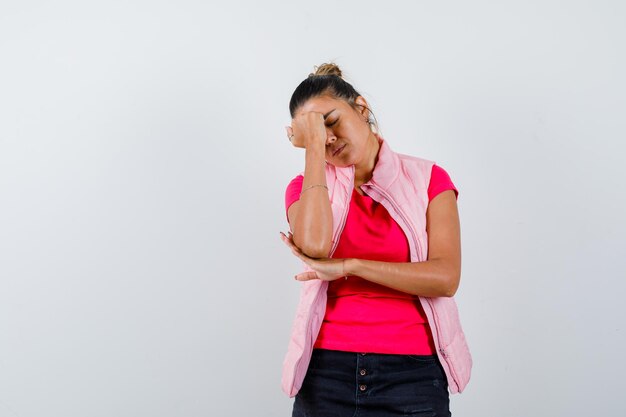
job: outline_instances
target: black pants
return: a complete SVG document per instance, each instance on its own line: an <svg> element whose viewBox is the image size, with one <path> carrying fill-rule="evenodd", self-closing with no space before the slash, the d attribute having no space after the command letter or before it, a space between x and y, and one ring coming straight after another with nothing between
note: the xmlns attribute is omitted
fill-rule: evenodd
<svg viewBox="0 0 626 417"><path fill-rule="evenodd" d="M309 367L301 388L295 398L292 417L367 417L404 416L450 416L448 386L444 371L436 355L405 355L349 352L320 349L314 349Z"/></svg>

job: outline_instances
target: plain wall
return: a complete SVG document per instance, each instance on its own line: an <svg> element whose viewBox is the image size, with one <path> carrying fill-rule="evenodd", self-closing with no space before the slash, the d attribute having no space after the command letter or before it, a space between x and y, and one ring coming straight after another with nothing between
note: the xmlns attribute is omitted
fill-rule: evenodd
<svg viewBox="0 0 626 417"><path fill-rule="evenodd" d="M389 1L280 2L138 1L78 2L0 1L0 417L288 416L293 402L280 391L280 373L300 288L293 278L301 266L278 237L287 227L284 206L285 185L303 168L303 151L290 146L283 127L289 124L288 101L295 87L319 64L333 59L370 103L392 150L434 160L446 170L459 190L463 267L457 302L474 361L473 378L464 393L450 397L453 415L470 417L621 416L625 342L624 319L626 199L623 189L626 128L626 7L622 1Z"/></svg>

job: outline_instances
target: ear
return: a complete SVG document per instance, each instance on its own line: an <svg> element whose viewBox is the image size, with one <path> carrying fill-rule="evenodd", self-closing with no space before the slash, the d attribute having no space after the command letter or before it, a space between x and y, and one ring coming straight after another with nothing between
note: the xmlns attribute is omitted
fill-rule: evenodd
<svg viewBox="0 0 626 417"><path fill-rule="evenodd" d="M355 105L356 103L359 107L359 113L363 115L366 120L370 119L369 118L369 109L367 101L361 96L358 96L355 100Z"/></svg>

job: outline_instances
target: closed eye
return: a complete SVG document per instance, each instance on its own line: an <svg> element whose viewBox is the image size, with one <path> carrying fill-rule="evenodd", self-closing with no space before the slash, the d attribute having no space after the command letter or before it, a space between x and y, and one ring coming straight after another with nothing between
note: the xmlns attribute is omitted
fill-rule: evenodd
<svg viewBox="0 0 626 417"><path fill-rule="evenodd" d="M326 126L330 127L331 126L335 125L337 123L339 119L337 119L331 123L327 124Z"/></svg>

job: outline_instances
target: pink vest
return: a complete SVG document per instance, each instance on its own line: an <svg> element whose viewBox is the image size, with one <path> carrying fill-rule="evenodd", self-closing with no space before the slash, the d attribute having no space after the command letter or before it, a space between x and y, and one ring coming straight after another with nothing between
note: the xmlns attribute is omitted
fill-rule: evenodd
<svg viewBox="0 0 626 417"><path fill-rule="evenodd" d="M408 239L412 263L428 260L428 241L426 229L426 212L429 202L427 193L433 161L396 153L391 150L384 139L378 135L380 146L378 158L371 180L360 186L372 199L383 205L403 230ZM303 281L298 305L286 356L283 362L282 389L290 397L295 396L301 387L309 365L313 347L325 315L328 282L319 280ZM460 322L454 297L425 297L419 296L431 328L438 356L445 372L451 394L462 392L470 379L472 360ZM337 246L345 222L354 184L354 165L344 168L326 164L326 178L333 216L333 236L330 257ZM304 270L311 269L304 263Z"/></svg>

